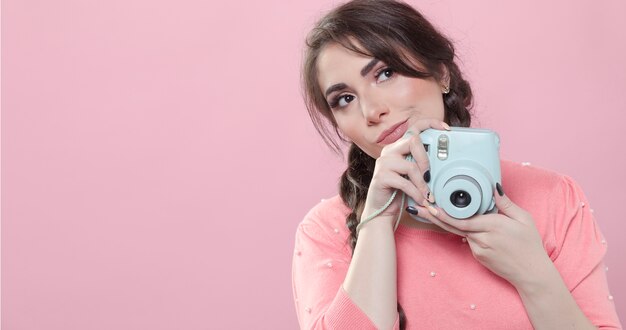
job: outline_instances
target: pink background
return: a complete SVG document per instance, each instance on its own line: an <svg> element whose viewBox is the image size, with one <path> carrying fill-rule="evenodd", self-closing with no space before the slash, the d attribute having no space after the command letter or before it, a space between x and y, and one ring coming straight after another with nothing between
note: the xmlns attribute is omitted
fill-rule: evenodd
<svg viewBox="0 0 626 330"><path fill-rule="evenodd" d="M292 329L297 327L291 288L291 261L296 225L318 200L334 195L343 162L328 151L309 121L300 96L299 69L304 35L323 10L330 8L334 1L164 1L160 0L60 1L2 0L2 330L138 329ZM625 223L622 207L626 199L626 159L624 129L626 105L626 3L620 0L592 1L500 1L411 1L456 41L466 74L476 93L476 126L498 130L502 140L502 157L567 173L583 186L609 244L607 259L609 283L623 322L626 315Z"/></svg>

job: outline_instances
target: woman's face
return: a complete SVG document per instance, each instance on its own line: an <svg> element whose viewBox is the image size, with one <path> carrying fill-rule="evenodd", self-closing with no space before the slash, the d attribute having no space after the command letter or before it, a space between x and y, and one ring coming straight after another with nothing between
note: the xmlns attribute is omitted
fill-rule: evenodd
<svg viewBox="0 0 626 330"><path fill-rule="evenodd" d="M380 142L381 133L408 120L408 128L416 120L425 118L444 119L444 107L442 94L443 86L433 78L423 79L404 76L396 73L383 62L353 52L336 43L332 43L325 46L319 56L317 64L319 85L331 109L339 129L342 134L373 158L378 158L384 146L394 142L402 136L407 129L407 125L401 125L400 130ZM418 69L424 69L418 62Z"/></svg>

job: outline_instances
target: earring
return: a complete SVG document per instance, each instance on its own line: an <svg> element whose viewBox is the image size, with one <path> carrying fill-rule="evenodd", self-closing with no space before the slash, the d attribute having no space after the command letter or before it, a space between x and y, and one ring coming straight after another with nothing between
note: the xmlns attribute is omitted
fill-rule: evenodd
<svg viewBox="0 0 626 330"><path fill-rule="evenodd" d="M442 86L443 88L443 94L447 94L451 91L450 90L449 86Z"/></svg>

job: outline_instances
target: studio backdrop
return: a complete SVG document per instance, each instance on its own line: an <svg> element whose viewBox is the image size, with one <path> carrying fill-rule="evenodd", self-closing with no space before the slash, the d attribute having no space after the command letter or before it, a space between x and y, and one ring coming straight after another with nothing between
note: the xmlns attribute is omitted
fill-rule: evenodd
<svg viewBox="0 0 626 330"><path fill-rule="evenodd" d="M324 145L310 121L301 98L299 71L305 35L317 19L339 1L172 1L162 0L60 1L2 0L1 190L2 330L215 329L293 329L298 328L291 286L291 265L296 227L312 206L337 194L337 182L346 165ZM609 247L606 261L613 300L624 323L626 315L626 283L624 202L626 198L626 138L624 134L626 118L626 3L622 1L421 1L409 1L455 41L462 69L475 91L474 127L490 128L500 133L502 158L568 174L583 187Z"/></svg>

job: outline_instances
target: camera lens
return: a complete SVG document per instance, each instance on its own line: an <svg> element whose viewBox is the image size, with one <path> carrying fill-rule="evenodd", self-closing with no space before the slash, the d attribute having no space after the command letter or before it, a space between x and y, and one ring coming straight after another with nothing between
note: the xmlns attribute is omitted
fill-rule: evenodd
<svg viewBox="0 0 626 330"><path fill-rule="evenodd" d="M468 206L471 202L471 198L470 194L465 191L461 190L455 190L450 196L450 200L453 205L459 208L463 208Z"/></svg>

